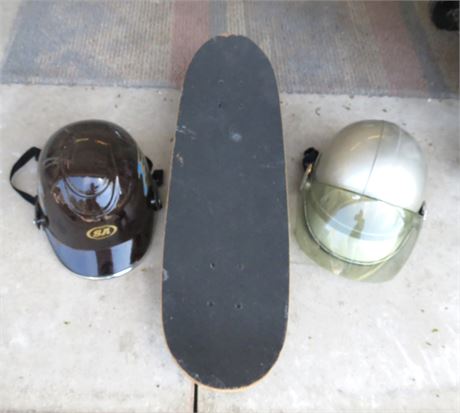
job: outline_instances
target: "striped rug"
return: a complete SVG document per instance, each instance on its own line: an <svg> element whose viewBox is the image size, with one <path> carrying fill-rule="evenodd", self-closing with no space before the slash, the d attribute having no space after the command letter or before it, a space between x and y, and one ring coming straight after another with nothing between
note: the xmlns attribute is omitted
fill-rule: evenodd
<svg viewBox="0 0 460 413"><path fill-rule="evenodd" d="M1 83L104 85L180 88L187 66L196 50L209 38L223 32L246 35L256 42L270 58L275 69L281 91L296 93L383 95L426 97L457 97L459 89L459 44L458 33L438 30L430 23L428 2L372 2L228 1L177 1L173 2L111 0L107 1L25 1L20 6L0 71Z"/></svg>

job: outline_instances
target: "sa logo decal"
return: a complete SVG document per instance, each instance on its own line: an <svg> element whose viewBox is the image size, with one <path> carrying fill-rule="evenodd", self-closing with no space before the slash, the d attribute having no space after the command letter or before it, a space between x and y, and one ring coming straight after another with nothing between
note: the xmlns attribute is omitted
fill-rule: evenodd
<svg viewBox="0 0 460 413"><path fill-rule="evenodd" d="M114 225L105 225L101 226L95 227L87 231L86 236L91 239L98 240L100 240L108 238L112 236L117 232L118 228Z"/></svg>

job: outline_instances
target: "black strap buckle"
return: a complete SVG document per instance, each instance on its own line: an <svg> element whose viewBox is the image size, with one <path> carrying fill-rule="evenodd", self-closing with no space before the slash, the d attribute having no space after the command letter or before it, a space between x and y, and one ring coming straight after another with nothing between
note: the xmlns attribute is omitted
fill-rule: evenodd
<svg viewBox="0 0 460 413"><path fill-rule="evenodd" d="M48 220L46 216L44 214L39 204L38 199L37 200L35 204L35 218L33 222L39 230L48 225Z"/></svg>
<svg viewBox="0 0 460 413"><path fill-rule="evenodd" d="M317 159L319 154L319 151L312 147L311 147L304 151L302 162L302 165L305 172L309 175L311 174L313 166Z"/></svg>
<svg viewBox="0 0 460 413"><path fill-rule="evenodd" d="M424 200L418 212L421 217L422 215L422 217L425 222L427 214L427 210L425 201Z"/></svg>
<svg viewBox="0 0 460 413"><path fill-rule="evenodd" d="M162 204L161 199L158 188L163 185L164 173L163 169L153 169L153 163L150 159L146 157L146 160L152 175L153 183L153 190L150 199L150 204L155 211L158 211L162 209Z"/></svg>

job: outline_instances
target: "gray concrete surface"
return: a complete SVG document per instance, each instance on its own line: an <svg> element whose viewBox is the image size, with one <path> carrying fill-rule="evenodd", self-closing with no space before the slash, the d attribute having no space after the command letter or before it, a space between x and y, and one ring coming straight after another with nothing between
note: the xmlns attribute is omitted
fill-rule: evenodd
<svg viewBox="0 0 460 413"><path fill-rule="evenodd" d="M279 361L265 379L242 392L224 394L199 387L199 412L431 412L456 412L459 407L459 249L460 245L459 210L460 189L458 101L283 94L281 98L287 162L291 229L291 285L288 335ZM164 209L158 216L153 245L139 266L122 278L104 282L85 281L75 277L58 262L44 236L32 224L33 209L9 188L8 175L11 165L31 145L43 146L50 134L68 122L89 118L103 118L120 124L131 133L148 156L168 173L179 100L179 91L110 88L2 85L0 89L0 263L0 411L75 412L192 412L193 385L179 369L167 349L162 330L160 294L164 224ZM323 149L334 133L353 120L376 117L399 123L415 136L428 157L429 169L427 198L428 217L415 250L398 277L384 284L356 283L330 274L314 265L298 248L292 229L296 216L296 196L302 173L299 164L302 150L311 144ZM34 193L37 184L34 164L18 175L18 184Z"/></svg>

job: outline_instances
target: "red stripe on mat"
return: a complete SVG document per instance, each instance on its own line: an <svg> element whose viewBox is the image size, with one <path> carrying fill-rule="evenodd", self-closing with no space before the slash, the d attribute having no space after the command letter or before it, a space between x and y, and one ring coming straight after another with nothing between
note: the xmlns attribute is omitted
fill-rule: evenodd
<svg viewBox="0 0 460 413"><path fill-rule="evenodd" d="M173 7L172 40L170 79L171 83L181 89L187 68L193 56L202 44L208 40L209 36L209 1L176 1Z"/></svg>
<svg viewBox="0 0 460 413"><path fill-rule="evenodd" d="M413 45L405 22L402 17L399 3L395 2L382 2L366 2L366 10L375 36L375 40L378 46L388 81L388 85L390 94L399 95L402 90L420 90L427 91L427 84L423 77L423 73L421 65Z"/></svg>

